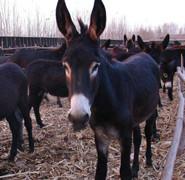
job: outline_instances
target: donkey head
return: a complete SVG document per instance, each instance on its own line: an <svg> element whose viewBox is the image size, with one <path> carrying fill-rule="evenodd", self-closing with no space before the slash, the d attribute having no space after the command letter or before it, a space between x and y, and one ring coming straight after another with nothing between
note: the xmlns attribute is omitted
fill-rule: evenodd
<svg viewBox="0 0 185 180"><path fill-rule="evenodd" d="M101 64L99 42L99 38L104 30L106 22L106 13L105 8L101 0L95 0L93 9L91 14L90 23L89 27L85 26L81 20L79 20L81 30L80 34L76 28L72 21L71 17L65 3L65 0L58 0L56 11L56 16L58 27L60 31L64 36L66 40L67 45L67 49L64 55L63 59L63 63L65 70L66 77L69 94L70 105L71 105L68 116L69 120L72 122L74 130L79 130L85 127L91 115L91 106L95 97L98 88L99 82L98 74Z"/></svg>
<svg viewBox="0 0 185 180"><path fill-rule="evenodd" d="M151 45L149 45L143 41L141 37L139 35L138 38L138 44L141 49L152 56L159 65L160 61L160 58L161 52L165 50L167 47L169 42L169 38L170 38L169 34L167 34L163 41L159 44L157 44L154 42L153 41Z"/></svg>
<svg viewBox="0 0 185 180"><path fill-rule="evenodd" d="M135 42L136 44L135 35L133 34L131 39L127 39L126 33L124 36L124 46L129 49L135 48Z"/></svg>

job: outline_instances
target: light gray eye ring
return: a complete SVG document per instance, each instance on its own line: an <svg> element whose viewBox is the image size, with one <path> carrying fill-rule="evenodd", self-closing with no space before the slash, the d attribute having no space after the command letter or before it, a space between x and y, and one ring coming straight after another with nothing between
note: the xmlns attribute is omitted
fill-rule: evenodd
<svg viewBox="0 0 185 180"><path fill-rule="evenodd" d="M168 74L167 73L163 73L163 77L166 78L168 77Z"/></svg>
<svg viewBox="0 0 185 180"><path fill-rule="evenodd" d="M100 63L96 63L92 68L92 73L98 69L100 65Z"/></svg>
<svg viewBox="0 0 185 180"><path fill-rule="evenodd" d="M68 63L66 62L64 62L63 65L65 72L67 77L70 77L71 71L71 69Z"/></svg>
<svg viewBox="0 0 185 180"><path fill-rule="evenodd" d="M91 66L90 64L89 73L91 78L97 77L96 76L98 72L98 69L100 65L100 63L96 62L92 62Z"/></svg>
<svg viewBox="0 0 185 180"><path fill-rule="evenodd" d="M67 64L65 62L61 64L63 65L63 66L66 71L67 67Z"/></svg>

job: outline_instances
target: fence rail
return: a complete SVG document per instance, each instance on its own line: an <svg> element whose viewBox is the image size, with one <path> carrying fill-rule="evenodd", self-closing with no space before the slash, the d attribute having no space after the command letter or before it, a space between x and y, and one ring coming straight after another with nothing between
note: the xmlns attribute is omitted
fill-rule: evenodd
<svg viewBox="0 0 185 180"><path fill-rule="evenodd" d="M184 141L183 136L185 133L185 122L184 115L185 101L182 89L183 84L184 86L185 80L185 73L183 65L183 58L181 54L181 67L178 67L177 69L178 81L178 89L179 103L178 110L177 114L176 125L173 138L171 147L168 153L166 162L162 173L161 178L163 180L172 180L173 174L173 172L177 156L179 153L179 155L184 151L185 147L185 139Z"/></svg>
<svg viewBox="0 0 185 180"><path fill-rule="evenodd" d="M57 38L39 37L15 37L7 36L4 36L0 37L0 47L3 48L8 48L25 47L39 46L42 47L55 47L61 45L63 41L64 43L64 38ZM111 40L111 43L115 45L118 45L122 43L124 41L120 40ZM101 40L101 43L103 43L107 40Z"/></svg>
<svg viewBox="0 0 185 180"><path fill-rule="evenodd" d="M40 37L18 37L2 36L4 37L0 37L0 47L3 48L7 48L24 47L37 46L46 47L57 46L61 44L64 40L63 38L56 38Z"/></svg>
<svg viewBox="0 0 185 180"><path fill-rule="evenodd" d="M9 48L26 47L36 46L45 47L55 47L61 45L63 41L64 43L64 38L58 38L40 37L27 37L9 36L0 36L0 48ZM123 40L111 40L111 44L114 46L115 45L119 45L123 43ZM185 40L184 39L180 39L178 40L171 40L170 43L175 44L176 44L177 41L180 43L184 44ZM106 40L107 39L102 39L101 42L102 45ZM154 41L158 42L161 42L161 39L157 40ZM150 42L148 39L146 42Z"/></svg>

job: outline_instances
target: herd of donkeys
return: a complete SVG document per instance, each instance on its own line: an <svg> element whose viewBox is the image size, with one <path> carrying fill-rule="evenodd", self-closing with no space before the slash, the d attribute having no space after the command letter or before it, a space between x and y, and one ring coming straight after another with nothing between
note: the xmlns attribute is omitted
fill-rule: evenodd
<svg viewBox="0 0 185 180"><path fill-rule="evenodd" d="M78 32L73 22L64 0L58 0L56 11L56 19L59 30L65 38L65 42L58 49L45 49L25 48L17 50L12 56L0 56L0 120L6 118L9 124L12 134L12 141L9 160L14 161L18 149L22 150L23 137L22 132L22 119L24 119L25 126L28 133L29 147L30 152L34 152L34 142L32 132L32 124L29 111L33 108L37 123L41 128L45 125L41 119L39 110L41 102L47 93L57 97L57 102L61 107L60 97L68 97L70 104L70 108L68 114L68 118L75 132L85 128L89 123L94 133L95 141L97 152L97 163L95 179L100 180L106 179L108 155L108 149L111 138L115 138L119 140L121 148L121 155L120 176L122 180L131 179L138 176L139 166L139 152L141 141L140 123L145 121L146 151L146 165L152 166L152 158L151 143L153 138L159 138L156 127L157 111L157 106L162 106L158 89L163 88L164 93L167 89L169 99L173 101L173 79L177 68L180 64L180 60L181 54L185 55L185 50L180 46L172 47L168 47L170 37L168 33L162 42L144 42L142 37L133 35L131 39L127 39L125 34L122 46L112 47L110 39L100 46L100 36L104 31L106 24L106 10L102 0L95 0L93 9L91 14L89 26L85 25L81 19L78 19L80 28L80 32ZM130 156L132 143L134 146L134 157L132 166L130 166Z"/></svg>

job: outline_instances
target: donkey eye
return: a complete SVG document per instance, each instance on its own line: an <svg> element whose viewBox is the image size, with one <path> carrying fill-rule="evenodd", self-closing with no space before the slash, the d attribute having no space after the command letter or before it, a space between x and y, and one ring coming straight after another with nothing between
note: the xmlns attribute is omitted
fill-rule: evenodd
<svg viewBox="0 0 185 180"><path fill-rule="evenodd" d="M95 64L93 68L92 67L92 72L96 71L98 69L99 65L100 64Z"/></svg>
<svg viewBox="0 0 185 180"><path fill-rule="evenodd" d="M70 68L68 64L69 63L65 63L64 61L63 66L65 70L66 76L69 77L70 75Z"/></svg>
<svg viewBox="0 0 185 180"><path fill-rule="evenodd" d="M67 69L68 71L68 67L66 63L63 63L63 66L66 72Z"/></svg>
<svg viewBox="0 0 185 180"><path fill-rule="evenodd" d="M167 78L168 76L168 74L167 73L163 73L164 78Z"/></svg>
<svg viewBox="0 0 185 180"><path fill-rule="evenodd" d="M67 67L65 63L63 63L63 66L66 71Z"/></svg>
<svg viewBox="0 0 185 180"><path fill-rule="evenodd" d="M98 69L100 65L100 63L93 63L90 68L90 73L91 77L95 77L97 75Z"/></svg>

